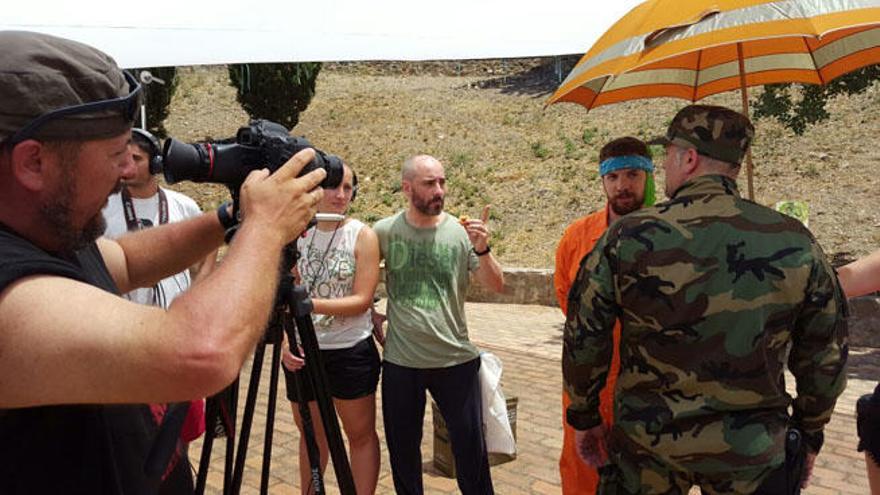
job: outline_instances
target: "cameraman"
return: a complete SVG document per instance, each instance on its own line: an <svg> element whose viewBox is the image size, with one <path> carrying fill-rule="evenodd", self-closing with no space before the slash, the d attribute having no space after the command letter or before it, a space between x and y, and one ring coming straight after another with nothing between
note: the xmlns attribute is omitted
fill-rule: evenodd
<svg viewBox="0 0 880 495"><path fill-rule="evenodd" d="M150 164L161 158L162 150L157 138L144 129L133 129L129 148L134 164L129 175L122 175L122 191L111 195L102 211L106 224L104 236L110 239L116 239L130 232L200 216L202 211L193 199L179 192L161 187L156 176L157 170L151 171ZM192 471L187 452L188 443L198 437L204 429L205 399L195 399L190 402L184 423L190 427L181 429L180 436L163 475L160 493L184 493L193 491ZM152 287L136 289L123 295L125 299L141 304L151 305L167 309L176 297L188 290L194 281L205 277L214 266L217 252L213 250L208 256L187 269L161 280ZM174 409L182 406L171 407L167 404L149 404L156 425L169 421L173 425Z"/></svg>
<svg viewBox="0 0 880 495"><path fill-rule="evenodd" d="M219 212L138 232L114 241L99 237L105 229L101 209L133 163L128 148L132 122L140 102L140 86L104 53L82 44L42 34L0 31L0 203L0 377L0 493L155 493L158 480L145 478L144 461L152 440L145 404L186 400L212 394L232 381L263 330L274 300L282 247L296 238L316 211L325 171L318 170L296 179L298 172L313 156L311 149L299 153L271 176L267 170L251 172L241 189L241 207L244 219L223 263L196 286L176 299L167 310L134 304L117 296L136 287L148 287L206 257L223 242L224 230Z"/></svg>

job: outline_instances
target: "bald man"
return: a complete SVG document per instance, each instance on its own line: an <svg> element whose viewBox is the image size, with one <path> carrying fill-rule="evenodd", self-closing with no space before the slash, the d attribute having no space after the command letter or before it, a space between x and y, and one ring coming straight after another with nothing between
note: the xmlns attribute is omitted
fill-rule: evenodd
<svg viewBox="0 0 880 495"><path fill-rule="evenodd" d="M484 495L493 493L485 443L483 439L480 388L478 373L480 365L479 351L468 339L464 305L471 271L480 283L498 292L504 290L502 269L489 250L488 205L479 219L457 219L443 211L446 189L445 171L440 161L428 155L418 155L406 160L402 169L402 190L408 201L408 209L378 222L375 227L386 269L386 286L388 294L388 333L384 353L382 392L384 424L396 493L408 495L423 494L420 450L426 395L429 390L447 425L454 457L458 485L463 495Z"/></svg>

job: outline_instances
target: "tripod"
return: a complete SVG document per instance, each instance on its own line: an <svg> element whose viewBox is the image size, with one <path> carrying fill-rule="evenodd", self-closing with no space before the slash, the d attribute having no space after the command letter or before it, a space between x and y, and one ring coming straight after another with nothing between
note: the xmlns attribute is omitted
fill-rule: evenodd
<svg viewBox="0 0 880 495"><path fill-rule="evenodd" d="M224 474L224 485L223 494L227 495L232 486L232 470L234 463L234 441L233 443L237 399L239 386L239 380L237 379L222 391L215 395L206 399L205 423L206 427L194 493L200 495L204 493L214 439L221 434L227 438L225 453Z"/></svg>
<svg viewBox="0 0 880 495"><path fill-rule="evenodd" d="M340 491L344 495L355 495L356 490L332 399L329 395L329 383L319 350L311 317L312 303L305 288L294 284L291 268L295 266L298 255L294 243L284 247L281 279L271 321L281 324L270 324L255 351L239 438L233 467L230 472L230 460L232 456L232 431L228 431L226 462L224 473L224 495L238 495L240 491L266 345L273 344L260 491L261 495L268 493L268 486L282 342L282 330L287 335L292 353L298 356L297 329L308 367L294 373L296 388L302 392L306 379L311 382L320 414ZM301 400L298 404L309 461L313 494L326 494L321 471L319 448L315 436L312 416L307 401ZM203 495L218 414L222 416L222 401L206 410L206 436L203 446L195 494ZM235 418L233 397L231 410L226 416L230 417L233 431ZM236 389L232 397L237 396L237 381L232 385Z"/></svg>

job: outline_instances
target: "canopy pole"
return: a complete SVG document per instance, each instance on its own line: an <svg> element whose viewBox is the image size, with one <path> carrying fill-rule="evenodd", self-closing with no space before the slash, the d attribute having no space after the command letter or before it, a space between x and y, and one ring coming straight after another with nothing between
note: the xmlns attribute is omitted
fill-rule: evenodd
<svg viewBox="0 0 880 495"><path fill-rule="evenodd" d="M742 112L746 117L750 118L748 95L744 63L744 59L742 43L738 41L737 46L742 103ZM753 167L753 163L751 149L750 145L746 155L747 185L748 199L754 202Z"/></svg>

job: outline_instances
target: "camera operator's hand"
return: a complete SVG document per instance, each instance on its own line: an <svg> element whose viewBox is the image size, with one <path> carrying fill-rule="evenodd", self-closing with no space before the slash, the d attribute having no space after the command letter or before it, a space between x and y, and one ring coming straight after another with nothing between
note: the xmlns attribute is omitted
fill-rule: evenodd
<svg viewBox="0 0 880 495"><path fill-rule="evenodd" d="M241 187L241 206L243 218L243 227L252 225L277 233L282 245L292 242L302 233L317 211L317 207L323 195L323 191L319 186L327 174L323 168L319 168L301 177L297 177L303 167L314 158L315 152L311 149L305 149L297 153L273 174L266 169L251 172Z"/></svg>

